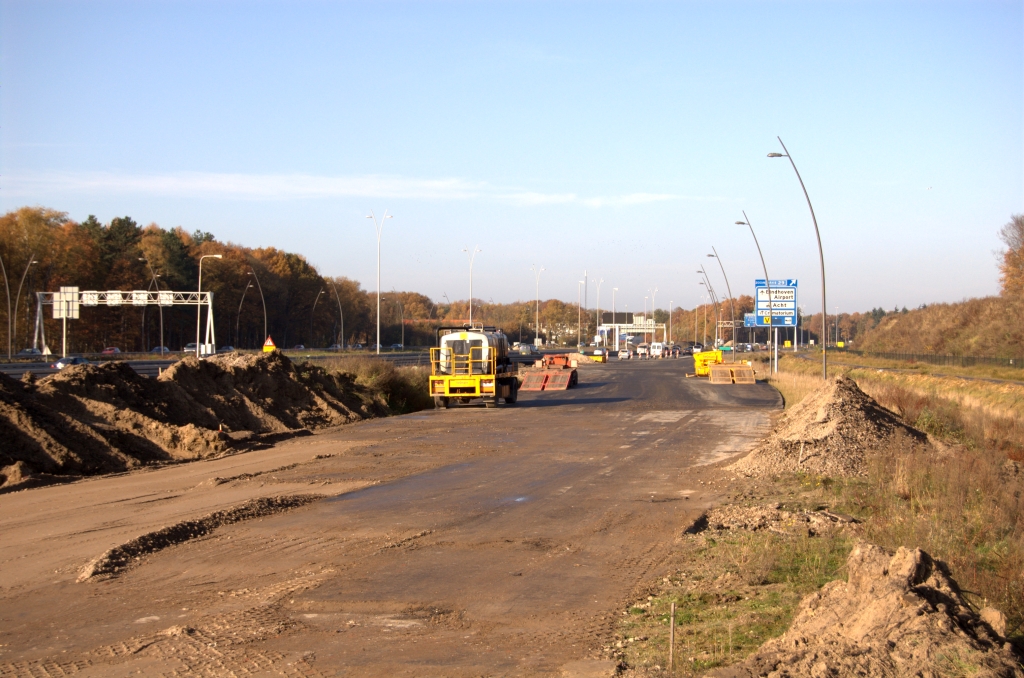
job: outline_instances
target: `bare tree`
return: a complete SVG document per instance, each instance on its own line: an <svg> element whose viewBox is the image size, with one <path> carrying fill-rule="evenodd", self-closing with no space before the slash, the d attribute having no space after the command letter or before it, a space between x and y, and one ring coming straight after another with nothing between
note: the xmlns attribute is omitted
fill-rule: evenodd
<svg viewBox="0 0 1024 678"><path fill-rule="evenodd" d="M1003 260L999 267L1002 292L1004 296L1018 296L1024 293L1024 215L1012 215L1010 222L1004 225L1000 231L1000 238L1006 245L1008 249L1003 252Z"/></svg>

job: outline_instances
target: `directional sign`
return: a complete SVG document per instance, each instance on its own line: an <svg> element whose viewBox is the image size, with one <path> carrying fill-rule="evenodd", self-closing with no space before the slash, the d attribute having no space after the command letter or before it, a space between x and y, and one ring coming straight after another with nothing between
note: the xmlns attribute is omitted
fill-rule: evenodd
<svg viewBox="0 0 1024 678"><path fill-rule="evenodd" d="M756 315L753 313L744 313L744 327L757 327Z"/></svg>
<svg viewBox="0 0 1024 678"><path fill-rule="evenodd" d="M764 279L756 279L755 284L755 312L756 326L762 327L775 326L791 327L797 325L797 298L798 280L791 279L770 280L768 285Z"/></svg>
<svg viewBox="0 0 1024 678"><path fill-rule="evenodd" d="M59 319L63 318L72 319L78 319L80 315L79 288L74 286L64 286L54 295L53 312L53 319Z"/></svg>

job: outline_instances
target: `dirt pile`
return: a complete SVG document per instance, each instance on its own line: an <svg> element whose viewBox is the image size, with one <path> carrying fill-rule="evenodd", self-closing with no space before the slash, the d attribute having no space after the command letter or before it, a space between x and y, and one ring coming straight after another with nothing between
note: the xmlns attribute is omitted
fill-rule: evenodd
<svg viewBox="0 0 1024 678"><path fill-rule="evenodd" d="M140 376L125 362L72 366L43 379L17 381L0 374L0 484L0 492L22 489L76 476L124 471L141 465L216 456L265 434L326 427L388 413L385 404L346 375L333 375L309 364L295 365L282 354L226 355L201 361L193 357L181 360L155 380Z"/></svg>
<svg viewBox="0 0 1024 678"><path fill-rule="evenodd" d="M746 475L759 476L791 471L808 471L831 476L856 476L866 474L865 458L871 452L898 446L927 444L928 440L925 434L905 424L894 414L880 405L862 391L853 380L845 376L837 376L807 396L784 415L767 439L748 455L728 468Z"/></svg>
<svg viewBox="0 0 1024 678"><path fill-rule="evenodd" d="M804 510L794 511L782 510L778 504L773 505L744 507L732 505L725 505L708 511L695 521L684 533L693 535L710 533L717 536L730 531L767 531L787 535L802 533L811 536L841 528L858 522L854 517L824 510L812 511Z"/></svg>
<svg viewBox="0 0 1024 678"><path fill-rule="evenodd" d="M1000 612L989 607L977 614L970 609L944 563L917 549L900 548L894 555L870 544L859 544L848 557L848 581L834 581L804 599L788 632L767 642L742 663L710 672L716 678L737 678L799 676L828 677L863 676L920 676L965 675L1024 678L1019 658L1001 635L1005 632L1005 620Z"/></svg>

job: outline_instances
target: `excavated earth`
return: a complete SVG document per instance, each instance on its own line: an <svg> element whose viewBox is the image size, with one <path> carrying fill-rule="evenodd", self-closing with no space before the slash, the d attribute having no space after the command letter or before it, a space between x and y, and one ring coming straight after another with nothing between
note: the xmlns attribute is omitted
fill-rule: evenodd
<svg viewBox="0 0 1024 678"><path fill-rule="evenodd" d="M749 455L732 465L729 469L750 476L770 476L785 472L807 471L830 476L861 476L866 474L866 458L870 453L885 450L908 449L914 445L930 445L927 435L907 425L895 414L880 405L862 391L852 379L842 375L831 379L784 414L768 438Z"/></svg>
<svg viewBox="0 0 1024 678"><path fill-rule="evenodd" d="M15 380L0 374L0 474L0 493L75 479L82 476L125 471L145 465L214 457L259 444L271 436L334 426L388 413L386 405L347 375L337 375L308 364L294 365L286 356L276 353L252 355L232 354L201 360L188 356L153 379L140 376L125 362L73 366L39 380Z"/></svg>
<svg viewBox="0 0 1024 678"><path fill-rule="evenodd" d="M969 607L945 564L918 549L900 548L894 555L875 545L862 543L855 547L848 558L848 581L835 580L801 601L796 618L786 633L763 644L758 651L741 663L706 674L715 678L778 678L802 676L919 676L923 678L953 675L1024 678L1019 658L1005 638L1005 619L999 611L987 607L977 614Z"/></svg>

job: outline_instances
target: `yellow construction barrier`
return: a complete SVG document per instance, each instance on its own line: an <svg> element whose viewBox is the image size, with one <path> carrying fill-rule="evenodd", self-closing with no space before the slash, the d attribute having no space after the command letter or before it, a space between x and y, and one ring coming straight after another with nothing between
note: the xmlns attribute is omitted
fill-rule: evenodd
<svg viewBox="0 0 1024 678"><path fill-rule="evenodd" d="M718 349L713 351L705 351L694 354L695 374L699 377L705 377L710 376L710 365L723 364L723 353Z"/></svg>
<svg viewBox="0 0 1024 678"><path fill-rule="evenodd" d="M740 364L731 365L721 364L709 365L709 380L711 384L752 384L756 383L753 369L750 365Z"/></svg>

